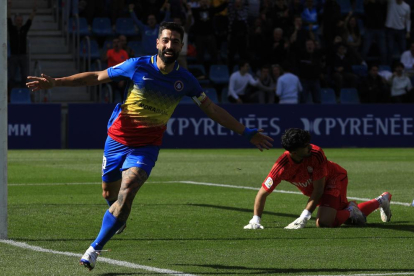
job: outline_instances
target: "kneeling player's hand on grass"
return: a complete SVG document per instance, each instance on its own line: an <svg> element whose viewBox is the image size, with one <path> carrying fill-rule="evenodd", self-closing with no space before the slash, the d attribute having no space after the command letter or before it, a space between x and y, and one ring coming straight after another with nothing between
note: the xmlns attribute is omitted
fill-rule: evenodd
<svg viewBox="0 0 414 276"><path fill-rule="evenodd" d="M301 229L305 227L308 221L311 217L311 213L309 211L305 209L302 213L301 216L284 228L285 229Z"/></svg>
<svg viewBox="0 0 414 276"><path fill-rule="evenodd" d="M260 224L261 222L261 218L258 216L256 215L250 220L248 225L244 226L244 229L264 229L264 227Z"/></svg>

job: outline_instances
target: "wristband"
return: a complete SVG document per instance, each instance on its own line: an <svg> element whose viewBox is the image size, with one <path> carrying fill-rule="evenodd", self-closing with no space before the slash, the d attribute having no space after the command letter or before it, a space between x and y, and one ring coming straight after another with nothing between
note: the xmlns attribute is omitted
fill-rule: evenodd
<svg viewBox="0 0 414 276"><path fill-rule="evenodd" d="M300 218L309 220L311 218L311 214L313 213L309 212L306 208L305 211L304 209L300 216Z"/></svg>
<svg viewBox="0 0 414 276"><path fill-rule="evenodd" d="M258 129L254 128L251 129L246 127L245 128L242 135L244 137L250 141L255 134L258 133Z"/></svg>

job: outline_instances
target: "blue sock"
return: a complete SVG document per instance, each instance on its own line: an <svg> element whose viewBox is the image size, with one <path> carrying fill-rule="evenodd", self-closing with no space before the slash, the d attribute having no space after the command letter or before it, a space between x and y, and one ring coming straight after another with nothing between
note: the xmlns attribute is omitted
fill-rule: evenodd
<svg viewBox="0 0 414 276"><path fill-rule="evenodd" d="M117 201L115 200L113 200L111 201L107 199L106 200L109 206L112 206L113 203Z"/></svg>
<svg viewBox="0 0 414 276"><path fill-rule="evenodd" d="M114 215L110 213L108 209L104 215L102 223L101 229L96 240L90 245L96 250L101 250L105 244L109 241L118 229L126 223L123 221L119 221Z"/></svg>

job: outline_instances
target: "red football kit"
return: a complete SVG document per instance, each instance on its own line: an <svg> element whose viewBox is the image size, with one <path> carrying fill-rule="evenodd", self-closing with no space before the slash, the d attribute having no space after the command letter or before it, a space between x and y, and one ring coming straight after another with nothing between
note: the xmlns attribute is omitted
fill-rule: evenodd
<svg viewBox="0 0 414 276"><path fill-rule="evenodd" d="M314 187L313 185L313 181L321 179L325 177L325 181L324 196L329 195L339 199L341 204L336 208L341 208L347 204L346 192L348 180L347 177L347 171L334 162L328 161L322 149L315 145L311 144L311 156L304 158L302 162L298 164L293 161L288 151L286 151L278 158L264 182L263 181L262 186L267 192L272 192L279 183L284 180L294 185L305 195L309 197L312 193Z"/></svg>

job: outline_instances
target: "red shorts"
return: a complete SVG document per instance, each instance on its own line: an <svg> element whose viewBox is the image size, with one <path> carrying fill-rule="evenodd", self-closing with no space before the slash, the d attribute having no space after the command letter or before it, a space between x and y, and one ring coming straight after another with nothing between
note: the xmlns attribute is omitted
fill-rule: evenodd
<svg viewBox="0 0 414 276"><path fill-rule="evenodd" d="M329 207L337 210L341 210L347 207L348 203L347 196L347 190L348 180L347 175L341 175L337 178L328 180L323 194L319 202L319 206Z"/></svg>

